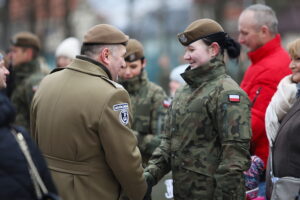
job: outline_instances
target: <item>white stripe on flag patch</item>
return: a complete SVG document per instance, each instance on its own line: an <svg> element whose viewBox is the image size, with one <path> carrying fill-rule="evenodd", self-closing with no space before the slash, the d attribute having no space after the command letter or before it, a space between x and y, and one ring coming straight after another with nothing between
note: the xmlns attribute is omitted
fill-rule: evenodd
<svg viewBox="0 0 300 200"><path fill-rule="evenodd" d="M240 100L240 96L238 95L229 95L229 101L232 102L239 102Z"/></svg>

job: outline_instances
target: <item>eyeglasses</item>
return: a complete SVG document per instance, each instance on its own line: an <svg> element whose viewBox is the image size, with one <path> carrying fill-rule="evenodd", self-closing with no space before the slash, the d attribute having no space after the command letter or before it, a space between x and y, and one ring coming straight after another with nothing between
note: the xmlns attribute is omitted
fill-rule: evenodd
<svg viewBox="0 0 300 200"><path fill-rule="evenodd" d="M0 60L1 62L4 58L3 54L0 53Z"/></svg>

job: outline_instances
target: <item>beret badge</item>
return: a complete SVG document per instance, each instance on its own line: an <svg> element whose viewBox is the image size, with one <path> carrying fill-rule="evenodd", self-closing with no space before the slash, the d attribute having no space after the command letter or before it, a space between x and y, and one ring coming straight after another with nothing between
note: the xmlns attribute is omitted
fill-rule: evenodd
<svg viewBox="0 0 300 200"><path fill-rule="evenodd" d="M184 43L187 42L187 39L185 35L183 34L185 33L183 33L179 35L179 38L180 42Z"/></svg>

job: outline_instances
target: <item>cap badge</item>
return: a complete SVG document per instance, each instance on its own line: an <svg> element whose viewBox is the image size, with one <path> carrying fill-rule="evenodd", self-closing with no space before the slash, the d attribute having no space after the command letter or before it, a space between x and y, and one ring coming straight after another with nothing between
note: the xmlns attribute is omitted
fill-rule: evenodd
<svg viewBox="0 0 300 200"><path fill-rule="evenodd" d="M187 42L187 40L186 36L182 33L179 37L179 40L183 43Z"/></svg>

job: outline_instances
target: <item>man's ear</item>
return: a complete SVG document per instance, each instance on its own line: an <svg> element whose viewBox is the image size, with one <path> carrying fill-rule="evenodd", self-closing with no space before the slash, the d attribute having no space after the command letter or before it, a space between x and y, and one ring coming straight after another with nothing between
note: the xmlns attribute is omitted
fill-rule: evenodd
<svg viewBox="0 0 300 200"><path fill-rule="evenodd" d="M110 53L108 48L104 48L99 54L97 60L98 58L98 61L106 65L110 64L109 63L109 53Z"/></svg>

